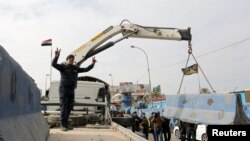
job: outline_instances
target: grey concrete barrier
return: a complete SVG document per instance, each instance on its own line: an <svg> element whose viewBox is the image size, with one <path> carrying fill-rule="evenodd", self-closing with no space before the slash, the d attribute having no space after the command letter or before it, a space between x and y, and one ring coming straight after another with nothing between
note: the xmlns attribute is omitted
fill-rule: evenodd
<svg viewBox="0 0 250 141"><path fill-rule="evenodd" d="M0 47L0 141L45 141L49 134L49 127L42 114L41 113L41 109L40 98L41 94L34 81L22 68L4 49L1 45Z"/></svg>

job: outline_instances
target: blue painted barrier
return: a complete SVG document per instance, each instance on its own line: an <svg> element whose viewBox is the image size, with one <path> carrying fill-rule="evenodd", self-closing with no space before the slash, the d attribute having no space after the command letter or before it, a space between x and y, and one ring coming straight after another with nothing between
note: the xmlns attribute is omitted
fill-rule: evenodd
<svg viewBox="0 0 250 141"><path fill-rule="evenodd" d="M158 112L165 117L171 119L178 119L186 122L198 124L207 124L205 125L214 124L220 124L224 125L233 124L250 124L247 115L246 108L244 108L245 104L242 101L242 96L239 94L210 94L206 95L196 94L190 94L186 95L166 95L166 99L165 101L149 103L146 109L131 109L131 113L132 112L136 111L139 116L144 112L148 118L152 112Z"/></svg>
<svg viewBox="0 0 250 141"><path fill-rule="evenodd" d="M200 123L209 125L210 124L219 124L223 125L232 124L246 124L247 120L246 116L243 110L242 103L240 95L232 94L214 94L204 95L197 94L193 95L170 95L166 96L166 106L164 109L163 116L169 118L174 118L179 119L186 122L192 123L196 123L196 124Z"/></svg>

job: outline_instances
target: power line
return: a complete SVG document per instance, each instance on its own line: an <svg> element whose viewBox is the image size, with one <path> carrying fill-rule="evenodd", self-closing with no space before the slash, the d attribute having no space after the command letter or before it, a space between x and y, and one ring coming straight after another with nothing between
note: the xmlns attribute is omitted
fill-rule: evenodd
<svg viewBox="0 0 250 141"><path fill-rule="evenodd" d="M144 71L143 72L136 80L137 81L141 79L146 73L147 71L146 70Z"/></svg>
<svg viewBox="0 0 250 141"><path fill-rule="evenodd" d="M214 53L221 51L227 48L236 46L237 45L247 41L250 40L250 38L246 38L246 39L236 42L221 48L214 50L210 51L210 52L203 54L197 57L197 58L200 57L206 56L211 54Z"/></svg>
<svg viewBox="0 0 250 141"><path fill-rule="evenodd" d="M241 40L231 44L218 49L213 50L211 51L198 56L195 58L199 58L215 53L221 51L228 48L233 47L249 40L250 40L250 38L246 38L246 39ZM155 70L167 68L173 66L184 63L185 62L187 61L185 60L184 60L171 64L164 66L153 68L150 70Z"/></svg>

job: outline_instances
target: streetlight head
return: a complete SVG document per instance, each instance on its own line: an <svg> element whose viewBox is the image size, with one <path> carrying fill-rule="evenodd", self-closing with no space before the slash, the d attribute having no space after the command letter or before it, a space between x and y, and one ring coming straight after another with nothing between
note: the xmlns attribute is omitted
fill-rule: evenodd
<svg viewBox="0 0 250 141"><path fill-rule="evenodd" d="M135 48L135 46L133 45L129 46L132 48Z"/></svg>

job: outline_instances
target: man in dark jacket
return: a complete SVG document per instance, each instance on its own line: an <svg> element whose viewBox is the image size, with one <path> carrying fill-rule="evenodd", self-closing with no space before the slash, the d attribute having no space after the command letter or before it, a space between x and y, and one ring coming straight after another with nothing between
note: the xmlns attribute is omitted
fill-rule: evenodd
<svg viewBox="0 0 250 141"><path fill-rule="evenodd" d="M167 118L162 116L163 121L164 121L162 126L163 132L163 134L165 141L170 141L171 139L171 133L169 123L170 125L170 119Z"/></svg>
<svg viewBox="0 0 250 141"><path fill-rule="evenodd" d="M148 134L149 126L149 122L145 114L146 113L142 113L141 118L141 124L143 128L143 134L144 134L146 139L148 139Z"/></svg>
<svg viewBox="0 0 250 141"><path fill-rule="evenodd" d="M137 114L137 112L133 112L132 115L132 132L136 132L135 131L139 132L139 126L141 122L141 120Z"/></svg>
<svg viewBox="0 0 250 141"><path fill-rule="evenodd" d="M56 69L60 71L61 77L59 89L60 97L60 121L61 129L62 131L66 131L71 129L68 124L68 121L70 113L73 108L74 104L74 91L77 86L77 81L78 73L85 72L86 72L92 69L93 68L96 61L94 57L92 59L92 64L90 65L86 68L80 68L72 63L74 63L74 55L71 55L67 56L66 61L66 63L58 64L57 63L58 59L60 55L60 50L57 49L55 52L55 57L52 62L52 66Z"/></svg>

